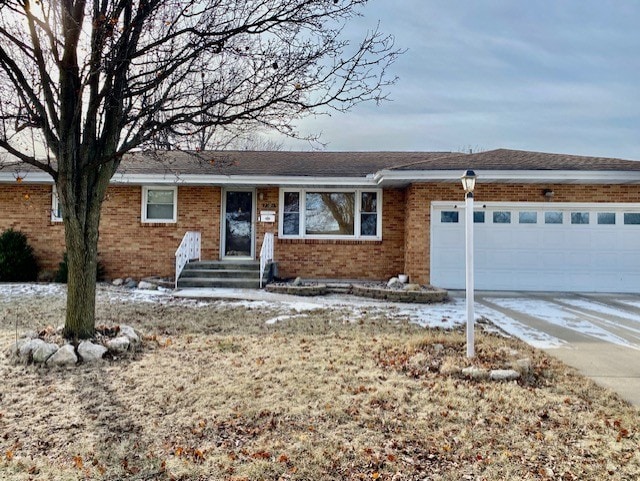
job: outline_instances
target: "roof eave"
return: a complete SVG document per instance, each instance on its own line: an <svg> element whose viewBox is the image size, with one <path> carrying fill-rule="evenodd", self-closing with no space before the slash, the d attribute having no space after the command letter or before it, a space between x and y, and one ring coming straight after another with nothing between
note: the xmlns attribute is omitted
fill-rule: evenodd
<svg viewBox="0 0 640 481"><path fill-rule="evenodd" d="M372 175L364 177L339 177L317 176L272 176L250 175L214 175L169 173L165 174L115 174L111 181L115 184L138 184L142 185L151 184L186 185L237 185L258 186L319 185L354 186L375 186L376 183Z"/></svg>
<svg viewBox="0 0 640 481"><path fill-rule="evenodd" d="M640 184L640 171L590 171L556 170L489 170L474 169L478 177L478 183L540 183L595 184ZM406 185L417 182L458 182L463 172L459 170L402 171L382 170L375 174L374 178L378 185Z"/></svg>

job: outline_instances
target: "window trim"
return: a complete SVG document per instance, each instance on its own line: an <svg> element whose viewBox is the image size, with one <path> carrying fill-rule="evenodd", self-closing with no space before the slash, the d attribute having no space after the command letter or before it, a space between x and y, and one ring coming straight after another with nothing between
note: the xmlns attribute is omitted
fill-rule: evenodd
<svg viewBox="0 0 640 481"><path fill-rule="evenodd" d="M62 216L59 216L58 213L61 212L59 197L55 183L52 187L51 208L51 223L59 223L63 222Z"/></svg>
<svg viewBox="0 0 640 481"><path fill-rule="evenodd" d="M177 223L178 186L142 186L142 191L141 222L153 224L155 223L162 224L166 224ZM148 197L148 191L153 190L171 191L173 194L173 211L171 219L150 219L147 217Z"/></svg>
<svg viewBox="0 0 640 481"><path fill-rule="evenodd" d="M283 187L279 189L278 228L278 237L284 239L313 239L378 241L382 240L382 217L383 193L382 189L372 189L366 188L362 189L346 188L316 188L312 187L304 188L291 188ZM335 193L353 193L355 197L354 228L354 235L320 235L306 234L306 193ZM373 236L366 236L361 234L361 215L362 193L369 193L376 193L376 213L377 219L376 229L377 235ZM285 192L295 192L299 194L299 224L298 235L283 234L284 220L284 198Z"/></svg>

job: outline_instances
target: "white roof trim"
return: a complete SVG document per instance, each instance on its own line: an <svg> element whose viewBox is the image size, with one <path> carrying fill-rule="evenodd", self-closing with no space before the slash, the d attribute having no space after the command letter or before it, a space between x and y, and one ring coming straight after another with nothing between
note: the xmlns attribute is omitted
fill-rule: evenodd
<svg viewBox="0 0 640 481"><path fill-rule="evenodd" d="M403 171L391 170L382 170L364 177L283 176L186 174L182 175L174 173L156 174L138 174L116 173L111 180L112 184L155 185L240 185L256 186L265 185L286 186L327 185L331 186L376 187L387 185L405 185L415 182L458 182L463 171L441 170L420 171L408 170ZM505 183L574 183L597 184L640 184L640 171L596 171L508 170L480 170L476 171L480 183L498 182ZM54 179L48 174L40 171L23 172L0 169L0 183L16 183L16 176L20 175L25 183L39 183L52 184Z"/></svg>
<svg viewBox="0 0 640 481"><path fill-rule="evenodd" d="M36 171L26 172L19 169L13 170L6 169L0 170L0 182L5 183L9 182L16 183L18 176L22 179L22 182L33 184L38 183L53 184L53 178L49 174L42 171Z"/></svg>
<svg viewBox="0 0 640 481"><path fill-rule="evenodd" d="M640 184L640 171L585 171L563 170L489 170L474 169L478 177L477 182L484 183L495 182L552 183L577 183L600 184ZM459 181L463 171L446 171L442 170L420 171L411 171L381 170L374 175L378 184L405 182L409 183L418 181L429 182L446 182Z"/></svg>
<svg viewBox="0 0 640 481"><path fill-rule="evenodd" d="M261 185L293 186L302 185L322 185L378 187L372 175L365 177L327 177L305 176L255 176L220 175L180 174L173 173L159 174L116 174L110 181L116 184L139 184L143 185L151 184L186 185L234 185L243 184L252 186Z"/></svg>

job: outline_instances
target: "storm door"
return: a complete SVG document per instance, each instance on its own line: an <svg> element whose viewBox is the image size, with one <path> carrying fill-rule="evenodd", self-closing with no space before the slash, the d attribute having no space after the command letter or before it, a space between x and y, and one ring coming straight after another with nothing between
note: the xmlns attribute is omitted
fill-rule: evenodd
<svg viewBox="0 0 640 481"><path fill-rule="evenodd" d="M253 191L246 191L226 190L224 196L222 236L222 252L224 258L239 258L254 259L254 227L253 223L254 213L254 198Z"/></svg>

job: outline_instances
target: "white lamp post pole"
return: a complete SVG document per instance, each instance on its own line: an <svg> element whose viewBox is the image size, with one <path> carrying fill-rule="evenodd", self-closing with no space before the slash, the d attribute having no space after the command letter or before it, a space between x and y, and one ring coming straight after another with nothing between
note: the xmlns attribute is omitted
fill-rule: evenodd
<svg viewBox="0 0 640 481"><path fill-rule="evenodd" d="M464 174L461 179L465 192L466 203L465 206L465 239L466 253L465 257L466 269L466 304L467 324L466 329L467 351L467 357L472 359L475 355L474 340L474 241L473 237L474 223L474 201L473 192L477 175L471 170L467 170Z"/></svg>

